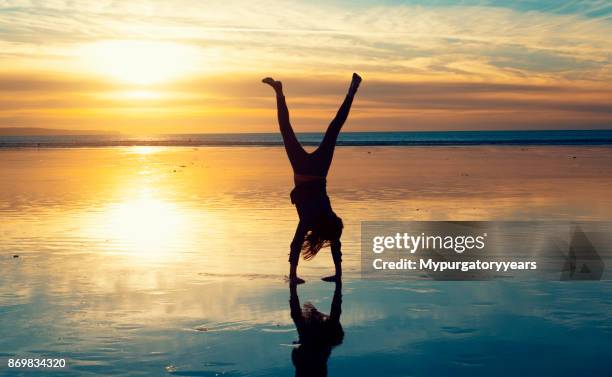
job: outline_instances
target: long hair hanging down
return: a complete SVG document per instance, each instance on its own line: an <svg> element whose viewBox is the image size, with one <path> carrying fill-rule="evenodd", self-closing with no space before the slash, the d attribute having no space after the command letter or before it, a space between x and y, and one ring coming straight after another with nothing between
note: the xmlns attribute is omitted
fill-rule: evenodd
<svg viewBox="0 0 612 377"><path fill-rule="evenodd" d="M342 219L332 212L331 214L322 215L314 223L311 229L306 233L302 247L302 255L305 260L313 259L317 254L321 248L330 246L331 242L334 241L339 240L342 233L343 227Z"/></svg>

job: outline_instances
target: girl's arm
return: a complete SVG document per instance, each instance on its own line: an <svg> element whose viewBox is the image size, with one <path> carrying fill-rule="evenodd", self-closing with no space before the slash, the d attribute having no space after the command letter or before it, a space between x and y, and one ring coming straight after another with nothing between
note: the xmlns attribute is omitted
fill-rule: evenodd
<svg viewBox="0 0 612 377"><path fill-rule="evenodd" d="M307 232L307 228L302 221L300 221L295 232L293 239L290 246L289 263L290 261L290 270L289 277L290 283L299 284L304 283L304 280L297 277L297 267L299 260L299 258L304 240L304 238Z"/></svg>
<svg viewBox="0 0 612 377"><path fill-rule="evenodd" d="M342 272L341 261L342 263L341 255L342 257L341 248L341 244L340 240L336 240L331 243L331 250L332 256L334 263L335 269L335 273L334 275L322 278L323 281L332 282L337 282L341 281Z"/></svg>
<svg viewBox="0 0 612 377"><path fill-rule="evenodd" d="M335 275L338 279L341 278L342 273L341 260L342 262L341 255L342 257L341 248L341 244L340 240L336 240L331 243L331 252L335 267Z"/></svg>

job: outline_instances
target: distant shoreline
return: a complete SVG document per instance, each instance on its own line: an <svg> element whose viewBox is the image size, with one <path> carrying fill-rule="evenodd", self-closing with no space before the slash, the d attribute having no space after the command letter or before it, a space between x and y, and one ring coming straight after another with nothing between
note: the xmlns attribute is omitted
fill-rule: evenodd
<svg viewBox="0 0 612 377"><path fill-rule="evenodd" d="M118 132L98 130L79 130L57 129L46 128L30 127L26 128L16 127L0 127L0 137L9 136L69 136L92 135L119 135Z"/></svg>

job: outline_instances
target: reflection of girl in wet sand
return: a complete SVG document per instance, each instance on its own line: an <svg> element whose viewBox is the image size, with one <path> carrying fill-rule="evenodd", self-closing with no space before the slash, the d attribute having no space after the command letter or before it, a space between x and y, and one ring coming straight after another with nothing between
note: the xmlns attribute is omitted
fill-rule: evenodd
<svg viewBox="0 0 612 377"><path fill-rule="evenodd" d="M296 284L290 284L290 302L291 316L296 326L299 337L299 344L292 352L292 361L296 371L295 376L306 376L310 377L327 376L327 362L331 354L332 348L342 343L344 338L344 332L340 321L342 298L341 290L342 286L340 280L337 280L329 316L321 313L311 303L306 303L301 309Z"/></svg>
<svg viewBox="0 0 612 377"><path fill-rule="evenodd" d="M335 275L322 279L328 281L335 281L341 277L341 247L340 238L343 226L342 220L332 210L329 198L326 192L326 177L331 164L338 135L348 116L352 102L361 81L361 76L354 74L347 95L336 116L331 122L319 147L313 153L307 153L297 139L290 123L288 110L280 81L276 81L271 78L264 78L263 82L273 87L276 93L279 125L285 148L294 172L295 187L291 193L291 200L296 206L299 217L299 223L293 239L289 258L290 266L290 282L299 284L305 282L297 276L297 268L300 251L306 260L312 259L322 247L331 246L332 255L335 266Z"/></svg>

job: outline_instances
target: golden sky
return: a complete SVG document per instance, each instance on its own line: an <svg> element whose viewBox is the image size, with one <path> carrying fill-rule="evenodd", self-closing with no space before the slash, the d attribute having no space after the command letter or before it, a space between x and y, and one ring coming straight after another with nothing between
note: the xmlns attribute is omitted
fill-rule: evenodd
<svg viewBox="0 0 612 377"><path fill-rule="evenodd" d="M609 128L612 124L612 70L610 62L612 47L612 10L607 1L383 1L297 2L255 1L46 1L0 1L0 127L33 127L112 130L127 133L266 132L276 131L274 99L271 89L260 83L261 77L270 76L283 81L296 131L323 131L342 100L353 70L361 73L365 80L346 129L351 131L404 130L521 129L566 129Z"/></svg>

